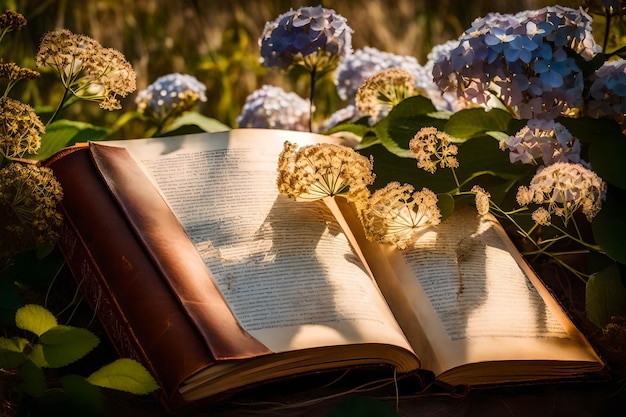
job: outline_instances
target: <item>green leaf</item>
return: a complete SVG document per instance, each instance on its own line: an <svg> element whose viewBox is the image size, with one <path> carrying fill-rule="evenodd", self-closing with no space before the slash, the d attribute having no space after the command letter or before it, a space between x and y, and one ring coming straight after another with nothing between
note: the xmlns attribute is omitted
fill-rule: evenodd
<svg viewBox="0 0 626 417"><path fill-rule="evenodd" d="M62 376L61 380L62 386L67 397L67 400L74 415L94 416L103 414L104 406L104 396L101 390L97 387L91 384L83 376L72 374Z"/></svg>
<svg viewBox="0 0 626 417"><path fill-rule="evenodd" d="M104 366L90 375L87 379L88 382L97 386L124 391L135 394L146 394L158 389L158 384L146 369L138 362L134 360L126 358L122 358Z"/></svg>
<svg viewBox="0 0 626 417"><path fill-rule="evenodd" d="M612 316L622 315L626 315L626 288L622 282L619 268L616 263L599 272L592 274L586 285L586 313L588 318L600 328L607 324Z"/></svg>
<svg viewBox="0 0 626 417"><path fill-rule="evenodd" d="M626 247L624 244L624 238L626 235L626 218L623 211L626 206L626 191L615 188L610 188L605 201L602 204L601 211L592 219L592 230L595 241L601 246L608 256L622 264L626 264Z"/></svg>
<svg viewBox="0 0 626 417"><path fill-rule="evenodd" d="M377 123L374 127L375 131L381 142L388 150L398 156L411 159L412 155L408 149L408 145L410 141L419 130L424 127L433 127L442 129L447 119L442 119L430 100L422 96L415 96L406 99L401 102L392 109L387 116Z"/></svg>
<svg viewBox="0 0 626 417"><path fill-rule="evenodd" d="M452 214L454 210L455 206L455 202L453 197L449 194L438 194L438 206L442 215L441 220L442 222Z"/></svg>
<svg viewBox="0 0 626 417"><path fill-rule="evenodd" d="M459 139L467 139L486 132L501 131L506 131L512 118L508 112L497 108L486 111L480 108L472 108L458 111L452 115L444 127L444 131L453 137Z"/></svg>
<svg viewBox="0 0 626 417"><path fill-rule="evenodd" d="M231 128L215 119L207 117L197 112L186 112L172 122L159 136L169 136L193 133L206 132L217 132L229 130Z"/></svg>
<svg viewBox="0 0 626 417"><path fill-rule="evenodd" d="M45 377L43 370L31 361L25 361L20 368L20 374L22 378L22 383L18 386L21 390L31 396L37 397L42 395L46 392L47 388Z"/></svg>
<svg viewBox="0 0 626 417"><path fill-rule="evenodd" d="M65 147L73 145L80 142L95 141L104 139L110 133L107 129L99 127L86 123L66 120L62 119L54 122L46 127L46 132L42 136L41 147L37 154L29 157L30 159L42 160L47 158Z"/></svg>
<svg viewBox="0 0 626 417"><path fill-rule="evenodd" d="M18 309L15 318L16 326L22 329L30 331L40 336L44 333L58 324L56 319L52 313L40 305L32 304L28 304Z"/></svg>
<svg viewBox="0 0 626 417"><path fill-rule="evenodd" d="M353 134L361 138L365 136L365 134L371 130L370 126L365 124L353 123L342 123L328 129L324 134L329 135L336 133L344 132L348 132Z"/></svg>
<svg viewBox="0 0 626 417"><path fill-rule="evenodd" d="M28 359L38 366L42 368L49 367L44 355L43 349L43 345L39 344L40 343L36 343L31 346L32 350L28 356Z"/></svg>
<svg viewBox="0 0 626 417"><path fill-rule="evenodd" d="M63 325L59 325L50 329L40 336L39 342L43 347L43 353L48 366L54 368L62 367L79 359L87 354L98 345L99 341L98 337L93 333L86 329Z"/></svg>
<svg viewBox="0 0 626 417"><path fill-rule="evenodd" d="M520 179L529 174L529 172L534 171L535 167L528 164L511 164L508 153L499 149L499 142L490 136L477 136L466 141L459 145L459 149L457 157L459 164L457 172L460 181L488 174L507 179Z"/></svg>
<svg viewBox="0 0 626 417"><path fill-rule="evenodd" d="M26 360L24 353L25 348L29 345L28 340L17 337L10 338L0 337L0 368L11 369L16 368Z"/></svg>

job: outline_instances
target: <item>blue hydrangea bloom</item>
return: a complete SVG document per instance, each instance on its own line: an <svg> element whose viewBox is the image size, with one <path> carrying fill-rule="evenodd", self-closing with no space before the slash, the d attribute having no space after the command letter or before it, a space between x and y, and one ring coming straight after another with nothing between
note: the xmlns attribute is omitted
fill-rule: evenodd
<svg viewBox="0 0 626 417"><path fill-rule="evenodd" d="M589 90L589 97L587 101L587 114L592 117L601 117L606 116L619 118L626 114L626 60L606 61L591 77L592 82Z"/></svg>
<svg viewBox="0 0 626 417"><path fill-rule="evenodd" d="M460 101L487 106L493 96L524 118L552 118L582 106L584 89L584 75L574 59L567 54L566 49L573 50L586 60L592 59L601 49L594 40L591 31L591 17L582 9L575 9L559 6L550 6L537 10L525 11L515 14L491 13L474 21L471 26L459 37L457 46L434 62L432 72L434 81L444 93L455 93Z"/></svg>
<svg viewBox="0 0 626 417"><path fill-rule="evenodd" d="M287 92L280 87L269 85L265 85L255 91L247 97L240 114L237 118L237 123L240 128L262 128L283 129L301 131L309 131L309 116L310 108L309 101L304 99L292 92Z"/></svg>
<svg viewBox="0 0 626 417"><path fill-rule="evenodd" d="M279 16L272 22L267 22L259 40L262 61L265 66L285 69L293 65L302 65L310 70L323 71L334 69L341 58L352 52L352 30L347 24L347 20L333 10L318 6L314 7L303 7L297 10L291 10Z"/></svg>
<svg viewBox="0 0 626 417"><path fill-rule="evenodd" d="M137 94L136 101L139 111L146 115L159 119L175 116L192 109L199 101L204 102L207 100L206 94L206 86L193 76L179 73L173 73L157 78L156 81Z"/></svg>

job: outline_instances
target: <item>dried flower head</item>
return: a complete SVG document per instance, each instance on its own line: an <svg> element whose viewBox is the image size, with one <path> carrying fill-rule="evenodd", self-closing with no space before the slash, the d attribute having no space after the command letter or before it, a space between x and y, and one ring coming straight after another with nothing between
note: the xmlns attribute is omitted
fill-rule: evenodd
<svg viewBox="0 0 626 417"><path fill-rule="evenodd" d="M475 195L475 203L477 211L479 215L485 215L489 212L490 206L490 201L491 197L490 193L485 190L481 187L477 185L474 185L471 190Z"/></svg>
<svg viewBox="0 0 626 417"><path fill-rule="evenodd" d="M409 143L409 147L414 156L417 160L417 167L434 174L438 165L443 168L457 168L459 165L456 156L458 152L458 147L451 143L451 138L447 133L440 131L433 127L425 127L418 131Z"/></svg>
<svg viewBox="0 0 626 417"><path fill-rule="evenodd" d="M317 6L315 7L302 7L295 11L293 9L279 16L273 22L267 22L259 41L263 64L268 67L274 67L285 69L293 65L300 65L311 71L323 72L334 69L342 57L352 52L352 30L347 24L347 20L333 10Z"/></svg>
<svg viewBox="0 0 626 417"><path fill-rule="evenodd" d="M107 110L113 110L121 108L119 97L125 97L136 89L136 76L132 67L121 53L115 49L102 47L98 42L84 35L75 34L65 29L47 32L41 41L36 58L36 66L50 66L57 72L66 89L78 98L100 102L100 107Z"/></svg>
<svg viewBox="0 0 626 417"><path fill-rule="evenodd" d="M4 95L6 96L11 89L15 84L21 80L29 80L37 78L40 76L39 72L27 68L23 68L12 62L0 62L0 80L6 80L7 84Z"/></svg>
<svg viewBox="0 0 626 417"><path fill-rule="evenodd" d="M438 199L435 193L426 188L414 192L414 187L409 184L402 185L397 182L391 182L371 195L364 208L362 218L366 235L370 240L393 245L400 249L406 249L412 247L417 237L428 227L439 224L441 220L441 214L437 204Z"/></svg>
<svg viewBox="0 0 626 417"><path fill-rule="evenodd" d="M0 42L6 33L19 30L27 25L27 21L22 14L8 10L0 14Z"/></svg>
<svg viewBox="0 0 626 417"><path fill-rule="evenodd" d="M418 90L414 76L408 71L398 67L394 67L380 71L368 77L358 89L356 95L356 105L359 112L371 116L374 121L378 120L383 117L396 105L407 98L417 94Z"/></svg>
<svg viewBox="0 0 626 417"><path fill-rule="evenodd" d="M45 130L44 125L36 114L32 107L17 100L7 97L0 97L0 155L9 158L23 157L26 154L36 154L41 145L41 136Z"/></svg>
<svg viewBox="0 0 626 417"><path fill-rule="evenodd" d="M539 225L548 226L551 224L551 216L549 212L543 207L539 207L532 213L531 217L534 222Z"/></svg>
<svg viewBox="0 0 626 417"><path fill-rule="evenodd" d="M532 179L528 187L522 186L518 189L517 196L518 205L525 206L531 203L548 205L547 210L549 214L555 214L563 219L566 224L579 208L589 221L600 211L602 202L605 197L607 185L596 173L580 164L557 162L538 171Z"/></svg>
<svg viewBox="0 0 626 417"><path fill-rule="evenodd" d="M136 101L139 111L144 114L157 120L164 120L169 117L176 117L185 112L191 110L199 101L204 102L208 99L205 94L206 90L206 86L202 84L195 76L176 73L172 73L158 78L148 87L137 94Z"/></svg>
<svg viewBox="0 0 626 417"><path fill-rule="evenodd" d="M339 97L344 100L348 100L354 102L358 88L364 83L367 78L381 71L396 67L401 68L412 74L415 79L417 84L427 76L426 71L419 63L415 57L409 56L398 55L382 51L372 47L363 47L344 57L333 74Z"/></svg>
<svg viewBox="0 0 626 417"><path fill-rule="evenodd" d="M254 128L264 128L283 129L301 131L309 131L310 109L309 101L292 92L287 92L280 87L268 85L265 85L256 90L247 97L237 121L239 127Z"/></svg>
<svg viewBox="0 0 626 417"><path fill-rule="evenodd" d="M14 162L0 169L0 229L6 238L0 240L0 253L15 253L42 245L54 244L58 238L59 227L62 223L62 217L57 208L62 198L62 190L51 169L30 164L23 164Z"/></svg>
<svg viewBox="0 0 626 417"><path fill-rule="evenodd" d="M361 155L351 148L344 146L326 143L304 146L299 149L296 145L287 141L279 157L277 185L280 192L297 201L310 201L335 196L341 196L358 204L368 197L369 192L367 187L373 183L372 160Z"/></svg>

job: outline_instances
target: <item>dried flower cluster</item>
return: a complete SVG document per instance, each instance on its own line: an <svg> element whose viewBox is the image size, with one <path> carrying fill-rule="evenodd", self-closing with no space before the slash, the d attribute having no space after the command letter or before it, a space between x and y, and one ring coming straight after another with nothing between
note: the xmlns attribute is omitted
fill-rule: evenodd
<svg viewBox="0 0 626 417"><path fill-rule="evenodd" d="M489 214L491 197L490 193L485 190L481 187L477 185L472 187L471 192L475 194L475 203L477 211L479 215L486 215L488 212Z"/></svg>
<svg viewBox="0 0 626 417"><path fill-rule="evenodd" d="M1 239L0 253L10 254L42 245L52 244L57 240L62 217L57 208L58 204L62 198L62 192L61 187L50 169L33 165L14 162L9 164L0 170L0 230L12 239Z"/></svg>
<svg viewBox="0 0 626 417"><path fill-rule="evenodd" d="M189 75L176 73L172 73L158 78L148 87L137 94L136 101L138 109L141 113L147 116L161 121L167 118L174 118L191 109L199 102L204 102L207 100L206 93L206 86L199 81L196 77Z"/></svg>
<svg viewBox="0 0 626 417"><path fill-rule="evenodd" d="M438 165L442 168L457 168L459 164L456 158L458 151L458 147L452 143L449 135L433 127L427 127L419 130L409 143L409 148L416 159L418 167L430 173L435 173Z"/></svg>
<svg viewBox="0 0 626 417"><path fill-rule="evenodd" d="M396 105L405 99L417 94L417 87L414 76L407 71L401 68L390 68L378 72L366 78L362 85L358 88L356 96L356 106L358 111L363 114L368 115L375 121L383 117Z"/></svg>
<svg viewBox="0 0 626 417"><path fill-rule="evenodd" d="M374 175L372 171L372 161L348 147L328 143L304 146L298 149L297 145L285 141L284 148L279 157L277 185L280 192L297 201L309 201L322 199L326 197L342 196L351 201L358 203L363 201L369 195L368 186L374 182Z"/></svg>
<svg viewBox="0 0 626 417"><path fill-rule="evenodd" d="M522 186L518 189L517 202L522 206L526 206L531 203L540 204L547 204L547 214L554 214L562 218L566 225L579 208L590 222L599 211L607 189L606 183L594 172L580 164L558 162L539 170L532 179L528 187ZM549 218L543 211L535 215L536 221L540 220L544 223L549 222Z"/></svg>
<svg viewBox="0 0 626 417"><path fill-rule="evenodd" d="M73 33L66 29L62 29L46 33L41 41L36 58L36 66L50 66L57 72L67 91L79 98L100 102L100 107L107 110L121 109L120 97L125 97L136 89L136 74L122 53L114 49L102 47L98 42L87 36Z"/></svg>
<svg viewBox="0 0 626 417"><path fill-rule="evenodd" d="M10 62L0 62L0 80L6 80L7 84L5 88L5 95L9 94L8 93L17 82L21 80L31 80L39 77L40 73L31 69L21 67L14 63Z"/></svg>
<svg viewBox="0 0 626 417"><path fill-rule="evenodd" d="M26 26L27 22L23 15L15 12L8 10L0 14L0 42L5 34L10 32L19 30Z"/></svg>
<svg viewBox="0 0 626 417"><path fill-rule="evenodd" d="M397 182L391 182L384 187L374 192L367 201L362 217L366 234L369 239L382 243L391 244L400 249L410 248L420 234L429 227L439 224L441 219L441 214L437 205L437 195L429 189L424 188L420 191L414 191L414 187L409 184L402 185Z"/></svg>
<svg viewBox="0 0 626 417"><path fill-rule="evenodd" d="M365 81L369 77L381 71L393 68L400 68L410 73L413 77L416 84L428 77L424 67L420 65L415 57L409 56L398 55L382 51L372 47L363 47L365 48L356 50L342 59L334 73L334 77L338 95L344 100L354 101L358 89Z"/></svg>
<svg viewBox="0 0 626 417"><path fill-rule="evenodd" d="M0 162L2 157L9 158L18 158L28 154L36 154L41 145L41 136L45 130L44 125L36 114L32 107L17 100L7 97L0 97Z"/></svg>

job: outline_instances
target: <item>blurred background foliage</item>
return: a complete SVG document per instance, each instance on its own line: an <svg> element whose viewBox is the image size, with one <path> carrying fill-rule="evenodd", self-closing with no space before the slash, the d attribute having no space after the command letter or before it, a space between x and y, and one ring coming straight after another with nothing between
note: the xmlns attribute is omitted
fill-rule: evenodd
<svg viewBox="0 0 626 417"><path fill-rule="evenodd" d="M45 32L62 28L92 37L104 46L117 49L124 54L137 73L137 91L144 89L160 76L175 72L194 75L207 86L207 102L201 104L200 113L236 128L236 119L247 96L264 84L273 84L308 98L308 77L292 71L287 78L284 73L264 68L259 61L258 39L266 23L292 8L317 5L321 2L274 0L237 0L233 1L193 0L5 0L1 10L9 9L23 14L28 21L27 28L15 33L0 46L0 57L26 67L35 68L34 59L41 38ZM494 11L509 13L542 7L554 3L541 0L325 0L321 4L346 17L353 30L353 49L369 46L391 53L414 56L423 65L432 46L455 38L470 25L473 19ZM103 126L119 126L111 135L113 139L142 137L145 129L136 118L130 123L119 123L122 112L102 112L95 103L82 102L71 108L66 117ZM62 92L53 73L44 73L39 80L20 84L14 95L43 113L45 106L58 102L54 97ZM326 97L324 101L316 101L318 114L327 114L341 106L332 82L332 74L328 74L326 78L316 85L316 97ZM123 101L123 111L135 109L134 93ZM558 3L565 6L578 7L583 1L566 0Z"/></svg>

